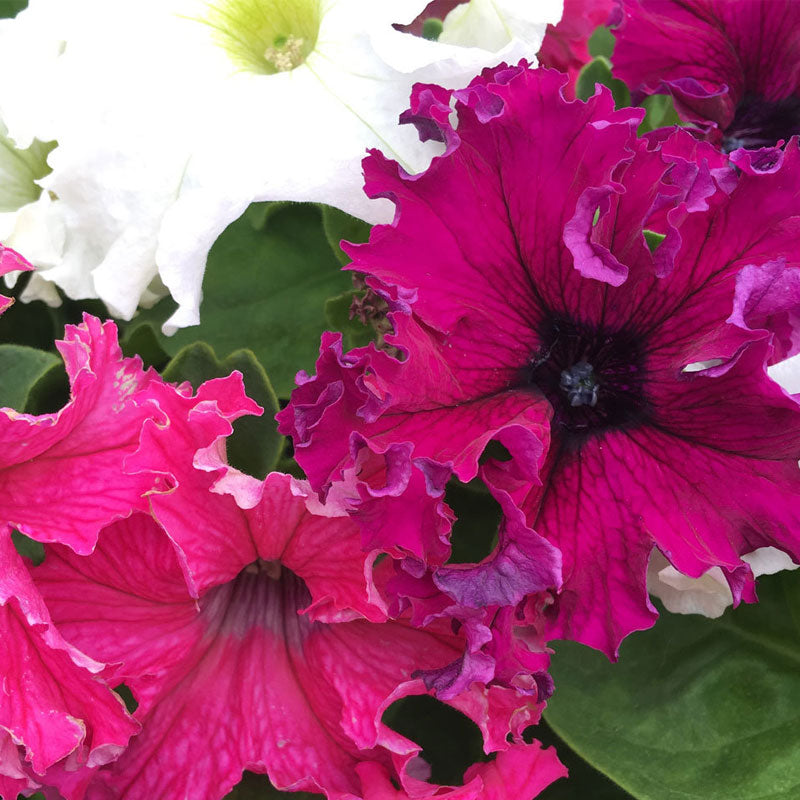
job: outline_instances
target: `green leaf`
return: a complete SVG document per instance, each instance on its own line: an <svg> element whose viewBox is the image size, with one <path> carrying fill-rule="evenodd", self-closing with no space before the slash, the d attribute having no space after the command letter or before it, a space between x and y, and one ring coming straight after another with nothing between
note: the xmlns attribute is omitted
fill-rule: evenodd
<svg viewBox="0 0 800 800"><path fill-rule="evenodd" d="M502 514L500 506L488 492L483 484L478 478L466 485L455 480L449 482L446 489L445 499L454 512L457 518L453 525L451 536L452 552L449 563L476 563L481 561L493 552L498 540L497 536Z"/></svg>
<svg viewBox="0 0 800 800"><path fill-rule="evenodd" d="M797 800L800 791L800 572L786 572L759 580L760 603L729 610L718 620L664 613L652 630L632 635L623 644L618 664L610 664L602 654L572 643L558 642L552 668L556 689L545 714L548 722L580 755L640 800Z"/></svg>
<svg viewBox="0 0 800 800"><path fill-rule="evenodd" d="M223 800L278 800L282 797L288 800L324 800L323 795L309 792L281 792L273 787L266 776L245 771L242 780Z"/></svg>
<svg viewBox="0 0 800 800"><path fill-rule="evenodd" d="M0 343L17 344L35 348L41 350L54 350L54 339L64 331L57 331L54 325L50 310L42 301L36 301L26 304L18 300L0 316ZM14 288L10 293L4 286L0 292L4 295L18 296L26 284L28 279L26 275L22 275Z"/></svg>
<svg viewBox="0 0 800 800"><path fill-rule="evenodd" d="M464 772L473 762L486 760L482 747L482 738L478 726L459 711L427 695L404 697L392 703L383 715L383 722L394 730L422 746L421 756L431 765L431 780L436 783L459 785L462 781Z"/></svg>
<svg viewBox="0 0 800 800"><path fill-rule="evenodd" d="M0 0L0 18L10 18L15 17L18 12L26 8L28 4L28 0Z"/></svg>
<svg viewBox="0 0 800 800"><path fill-rule="evenodd" d="M163 370L164 380L175 382L188 381L195 390L205 381L214 378L227 376L234 370L241 371L248 396L264 408L264 413L261 417L247 416L234 422L234 432L227 442L227 453L231 465L255 477L262 478L277 464L283 445L283 438L278 432L274 416L279 409L277 398L264 369L251 350L238 350L220 362L212 349L204 342L196 342L183 349Z"/></svg>
<svg viewBox="0 0 800 800"><path fill-rule="evenodd" d="M31 388L26 403L25 411L31 414L38 415L57 412L66 405L70 398L70 389L69 380L63 363L59 358L56 363L41 376Z"/></svg>
<svg viewBox="0 0 800 800"><path fill-rule="evenodd" d="M253 218L259 214L259 207L252 208L225 230L212 247L204 279L200 326L179 330L174 336L163 336L159 328L175 308L174 301L167 297L151 309L141 311L128 326L124 338L127 343L138 327L149 324L165 352L174 357L183 346L203 339L222 357L242 348L250 348L269 374L272 384L280 397L288 397L294 387L294 376L299 369L312 370L318 353L320 333L326 329L325 300L352 287L350 276L341 270L326 237L319 208L309 204L286 204L272 213L261 228L253 225Z"/></svg>
<svg viewBox="0 0 800 800"><path fill-rule="evenodd" d="M598 83L608 87L611 91L617 108L630 106L631 102L630 93L625 83L613 77L611 71L611 64L606 56L597 56L580 70L576 83L576 96L580 99L585 100L594 95Z"/></svg>
<svg viewBox="0 0 800 800"><path fill-rule="evenodd" d="M149 325L142 325L132 331L130 335L121 342L121 348L124 356L129 357L137 355L141 357L145 367L153 367L158 370L162 370L169 360L169 356L161 345L154 329Z"/></svg>
<svg viewBox="0 0 800 800"><path fill-rule="evenodd" d="M323 225L326 237L337 259L342 266L349 264L351 260L341 248L340 243L343 240L356 243L368 242L371 227L368 223L351 216L340 210L326 205L320 205Z"/></svg>
<svg viewBox="0 0 800 800"><path fill-rule="evenodd" d="M45 560L45 552L43 544L32 539L16 530L11 531L12 542L20 555L30 560L36 567Z"/></svg>
<svg viewBox="0 0 800 800"><path fill-rule="evenodd" d="M654 94L647 97L642 101L641 105L646 111L646 115L639 127L638 132L639 136L658 128L679 125L685 125L684 121L680 118L674 107L673 98L669 95Z"/></svg>
<svg viewBox="0 0 800 800"><path fill-rule="evenodd" d="M567 767L569 774L568 779L560 779L545 789L535 800L631 800L631 796L586 762L561 739L543 719L535 726L530 727L525 733L525 740L538 739L544 747L554 746L561 762Z"/></svg>
<svg viewBox="0 0 800 800"><path fill-rule="evenodd" d="M352 290L327 300L325 306L325 315L329 328L343 332L344 349L346 350L367 345L370 341L375 341L375 330L356 319L350 319L349 313L354 297L358 294L357 290Z"/></svg>
<svg viewBox="0 0 800 800"><path fill-rule="evenodd" d="M665 239L667 235L648 229L644 229L643 234L646 242L651 253L655 251Z"/></svg>
<svg viewBox="0 0 800 800"><path fill-rule="evenodd" d="M60 362L59 358L52 353L20 345L5 344L0 346L0 406L12 408L21 412L25 409L31 389L45 373Z"/></svg>
<svg viewBox="0 0 800 800"><path fill-rule="evenodd" d="M588 40L588 48L589 52L592 57L604 56L609 59L612 57L615 45L615 38L611 30L605 26L598 26Z"/></svg>

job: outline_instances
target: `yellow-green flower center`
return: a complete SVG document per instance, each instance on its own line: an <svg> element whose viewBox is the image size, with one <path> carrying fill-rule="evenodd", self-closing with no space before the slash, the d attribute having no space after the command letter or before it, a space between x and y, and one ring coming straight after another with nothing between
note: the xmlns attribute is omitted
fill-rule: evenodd
<svg viewBox="0 0 800 800"><path fill-rule="evenodd" d="M46 160L48 154L55 146L55 142L43 143L35 140L31 146L24 150L16 148L7 135L8 131L4 124L0 121L0 212L13 212L25 205L37 200L43 190L34 182L47 175L51 170Z"/></svg>
<svg viewBox="0 0 800 800"><path fill-rule="evenodd" d="M316 45L321 16L320 0L217 0L209 4L205 22L213 29L216 41L224 48L233 62L244 70L260 74L272 74L293 70L305 61Z"/></svg>

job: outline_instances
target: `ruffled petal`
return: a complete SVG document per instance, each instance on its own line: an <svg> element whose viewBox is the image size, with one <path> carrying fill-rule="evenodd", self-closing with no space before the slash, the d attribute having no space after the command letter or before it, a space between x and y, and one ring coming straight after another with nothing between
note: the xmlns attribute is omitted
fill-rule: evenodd
<svg viewBox="0 0 800 800"><path fill-rule="evenodd" d="M58 343L71 385L71 401L58 413L33 416L4 408L0 416L4 447L0 462L0 503L4 520L39 541L66 543L78 552L90 552L101 526L147 504L142 496L157 480L152 473L135 474L125 469L126 458L136 450L145 419L160 419L157 408L149 401L149 389L156 379L154 373L143 371L139 358L122 358L115 325L86 315L81 325L67 327L64 341Z"/></svg>
<svg viewBox="0 0 800 800"><path fill-rule="evenodd" d="M0 738L3 757L1 774L15 780L27 780L31 770L40 776L55 763L68 758L73 768L105 764L117 757L139 727L127 714L121 700L97 676L103 666L89 658L66 642L52 622L45 603L36 588L6 529L0 537L0 638L3 652L3 692L0 696L0 726L23 751L25 764L19 759L15 767L10 741Z"/></svg>

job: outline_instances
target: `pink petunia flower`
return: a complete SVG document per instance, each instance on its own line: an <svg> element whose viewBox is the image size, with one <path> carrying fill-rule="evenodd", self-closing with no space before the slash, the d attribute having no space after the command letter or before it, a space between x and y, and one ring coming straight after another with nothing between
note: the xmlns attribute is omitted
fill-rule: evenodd
<svg viewBox="0 0 800 800"><path fill-rule="evenodd" d="M718 565L728 577L735 599L755 600L752 574L740 556L765 545L800 554L800 513L797 508L800 413L796 401L768 378L764 367L779 355L771 328L781 320L781 358L791 354L796 339L784 327L797 325L800 212L800 154L793 140L775 170L762 174L733 175L681 141L682 131L662 142L636 139L640 110L615 111L605 89L587 102L565 102L559 90L565 79L550 71L516 67L490 72L455 94L458 127L449 126L451 94L436 87L417 87L410 114L424 136L439 136L448 147L423 175L410 176L376 152L366 160L367 192L396 202L395 222L375 228L369 243L348 250L373 290L386 296L395 333L384 337L400 358L368 346L342 355L334 338L325 338L315 378L302 375L289 407L279 414L282 430L294 436L296 457L322 491L353 469L354 457L366 447L378 455L404 446L409 453L405 470L450 471L463 482L475 476L482 451L492 438L505 445L511 459L482 458L481 474L499 499L505 494L524 514L525 537L510 536L522 548L541 536L561 554L563 587L548 611L547 636L576 639L614 654L627 633L652 625L656 615L646 592L647 562L655 545L681 573L695 577ZM518 560L516 568L494 570L494 595L533 592ZM648 246L643 233L650 220L668 225L660 246ZM476 589L475 576L464 570L460 598ZM480 585L487 586L488 564L502 553L500 548L481 566ZM539 543L536 567L547 575L546 550Z"/></svg>
<svg viewBox="0 0 800 800"><path fill-rule="evenodd" d="M240 376L204 383L196 395L164 385L153 390L168 422L148 422L140 450L130 464L163 472L168 490L150 495L153 516L139 513L102 531L94 554L82 558L63 546L51 545L35 577L57 623L70 642L111 664L106 679L126 682L140 705L135 714L143 729L120 758L106 767L85 773L84 790L68 800L169 797L220 798L239 780L244 769L267 774L279 789L322 791L332 800L356 800L363 795L359 767L368 764L395 778L412 797L429 796L440 788L426 782L418 746L383 725L381 715L395 699L428 691L413 671L436 668L453 660L464 645L444 623L421 632L402 620L389 621L372 575L375 555L362 552L357 526L336 503L323 506L305 483L275 472L260 483L227 467L223 445L235 417L259 410L243 393ZM517 759L531 770L541 761L541 786L564 774L551 757L533 747L499 763L510 770ZM476 687L452 704L481 723L488 704ZM482 797L483 778L470 776L469 798ZM489 768L485 781L497 780Z"/></svg>
<svg viewBox="0 0 800 800"><path fill-rule="evenodd" d="M727 152L740 148L770 147L800 133L800 4L791 0L618 0L621 23L616 32L617 42L614 53L614 71L636 94L671 93L680 114L686 119L712 129L712 137Z"/></svg>

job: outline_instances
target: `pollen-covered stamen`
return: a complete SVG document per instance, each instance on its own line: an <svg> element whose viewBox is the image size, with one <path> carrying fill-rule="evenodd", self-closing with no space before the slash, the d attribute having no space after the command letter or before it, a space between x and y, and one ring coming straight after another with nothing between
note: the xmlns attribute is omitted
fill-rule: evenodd
<svg viewBox="0 0 800 800"><path fill-rule="evenodd" d="M770 101L758 96L747 96L737 106L733 121L724 132L723 141L723 150L728 153L740 147L749 148L773 147L779 140L788 140L791 136L800 134L800 97L791 96L778 101Z"/></svg>
<svg viewBox="0 0 800 800"><path fill-rule="evenodd" d="M599 388L592 365L582 360L561 372L560 388L565 392L572 408L582 405L596 406L598 398Z"/></svg>
<svg viewBox="0 0 800 800"><path fill-rule="evenodd" d="M537 332L541 343L528 368L526 382L541 389L554 407L554 424L569 434L581 436L606 430L637 425L645 419L649 410L644 391L644 368L640 342L635 334L626 330L605 330L554 315L545 319Z"/></svg>
<svg viewBox="0 0 800 800"><path fill-rule="evenodd" d="M264 53L265 60L273 65L278 72L284 72L292 70L301 64L304 59L304 40L293 35L277 37L275 44L267 48Z"/></svg>
<svg viewBox="0 0 800 800"><path fill-rule="evenodd" d="M204 22L213 29L215 40L228 54L232 62L240 68L249 72L268 75L294 70L305 62L316 46L322 15L320 0L210 0Z"/></svg>

